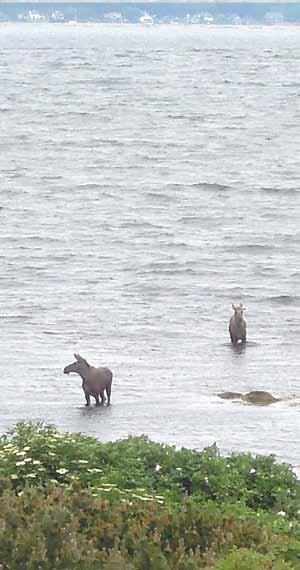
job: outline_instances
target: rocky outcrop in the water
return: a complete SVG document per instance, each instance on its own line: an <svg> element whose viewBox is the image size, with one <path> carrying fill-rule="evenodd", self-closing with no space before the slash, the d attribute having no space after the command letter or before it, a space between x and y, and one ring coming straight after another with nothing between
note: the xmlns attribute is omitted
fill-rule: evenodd
<svg viewBox="0 0 300 570"><path fill-rule="evenodd" d="M229 400L239 399L247 403L255 405L268 405L280 401L280 398L277 398L268 392L259 390L257 391L251 391L244 394L236 392L224 392L217 394L220 398L225 399L231 399Z"/></svg>

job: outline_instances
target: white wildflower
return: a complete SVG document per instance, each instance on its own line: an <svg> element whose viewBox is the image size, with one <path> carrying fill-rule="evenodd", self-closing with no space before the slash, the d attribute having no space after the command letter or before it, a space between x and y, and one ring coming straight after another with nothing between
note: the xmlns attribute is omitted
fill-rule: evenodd
<svg viewBox="0 0 300 570"><path fill-rule="evenodd" d="M67 473L68 471L68 469L62 468L58 469L55 471L59 474L63 475Z"/></svg>
<svg viewBox="0 0 300 570"><path fill-rule="evenodd" d="M16 474L11 474L11 476L10 476L12 480L17 480L18 479L18 475Z"/></svg>
<svg viewBox="0 0 300 570"><path fill-rule="evenodd" d="M86 460L78 460L78 463L81 464L87 464L90 463Z"/></svg>
<svg viewBox="0 0 300 570"><path fill-rule="evenodd" d="M32 462L32 458L28 457L29 458L25 458L24 461L26 463Z"/></svg>
<svg viewBox="0 0 300 570"><path fill-rule="evenodd" d="M36 476L36 474L34 473L29 473L24 476L27 478L35 478Z"/></svg>
<svg viewBox="0 0 300 570"><path fill-rule="evenodd" d="M283 511L280 511L276 514L283 517L287 516L286 515L285 511L281 510Z"/></svg>
<svg viewBox="0 0 300 570"><path fill-rule="evenodd" d="M158 472L160 471L161 467L159 464L156 464L155 467L155 471Z"/></svg>
<svg viewBox="0 0 300 570"><path fill-rule="evenodd" d="M40 460L33 460L33 465L40 465L41 464Z"/></svg>
<svg viewBox="0 0 300 570"><path fill-rule="evenodd" d="M19 466L17 467L25 465L25 461L17 461L16 464L16 466Z"/></svg>
<svg viewBox="0 0 300 570"><path fill-rule="evenodd" d="M23 448L23 452L24 450L25 452L30 450L30 448L31 447L27 446Z"/></svg>
<svg viewBox="0 0 300 570"><path fill-rule="evenodd" d="M26 452L24 451L18 451L16 454L16 455L21 457L26 455Z"/></svg>
<svg viewBox="0 0 300 570"><path fill-rule="evenodd" d="M153 500L151 496L151 498L143 496L138 495L134 493L133 492L131 496L140 500L145 501L149 501Z"/></svg>
<svg viewBox="0 0 300 570"><path fill-rule="evenodd" d="M252 474L256 473L256 469L255 468L251 468L250 473L251 474Z"/></svg>

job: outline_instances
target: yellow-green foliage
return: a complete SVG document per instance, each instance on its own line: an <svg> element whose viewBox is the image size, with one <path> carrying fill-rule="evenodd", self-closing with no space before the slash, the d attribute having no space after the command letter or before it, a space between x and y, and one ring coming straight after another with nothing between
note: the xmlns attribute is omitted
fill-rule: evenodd
<svg viewBox="0 0 300 570"><path fill-rule="evenodd" d="M281 560L274 560L272 556L258 553L251 549L247 550L243 548L239 550L235 549L219 563L215 566L215 570L292 570L293 566L288 562Z"/></svg>
<svg viewBox="0 0 300 570"><path fill-rule="evenodd" d="M61 434L51 427L20 423L15 429L0 439L0 570L91 570L104 568L110 570L195 570L199 568L222 570L286 570L300 567L299 484L288 465L277 465L273 457L254 457L244 454L222 458L214 446L201 452L179 450L153 443L144 438L132 438L102 445L95 439L77 434Z"/></svg>

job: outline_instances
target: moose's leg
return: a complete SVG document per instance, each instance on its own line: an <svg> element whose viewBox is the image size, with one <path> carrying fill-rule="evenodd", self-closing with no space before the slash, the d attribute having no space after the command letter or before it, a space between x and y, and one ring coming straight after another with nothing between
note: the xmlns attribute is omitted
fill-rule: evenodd
<svg viewBox="0 0 300 570"><path fill-rule="evenodd" d="M108 400L107 402L107 406L111 405L110 404L111 392L111 383L108 387L107 385L106 391Z"/></svg>
<svg viewBox="0 0 300 570"><path fill-rule="evenodd" d="M85 390L86 405L87 407L90 406L90 396Z"/></svg>
<svg viewBox="0 0 300 570"><path fill-rule="evenodd" d="M235 336L231 333L231 332L230 330L230 334L231 342L234 346L235 345L237 341Z"/></svg>
<svg viewBox="0 0 300 570"><path fill-rule="evenodd" d="M245 344L246 342L246 335L241 338L242 344Z"/></svg>
<svg viewBox="0 0 300 570"><path fill-rule="evenodd" d="M101 403L99 399L99 394L94 395L96 402L96 406L98 406L103 405L105 401L104 392L102 391L101 393L100 391Z"/></svg>

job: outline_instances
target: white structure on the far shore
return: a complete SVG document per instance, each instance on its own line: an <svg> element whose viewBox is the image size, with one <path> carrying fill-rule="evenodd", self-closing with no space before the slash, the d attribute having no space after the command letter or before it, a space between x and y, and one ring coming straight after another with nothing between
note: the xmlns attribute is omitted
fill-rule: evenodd
<svg viewBox="0 0 300 570"><path fill-rule="evenodd" d="M147 13L144 14L144 15L140 17L139 22L144 25L153 25L154 21L151 15Z"/></svg>

